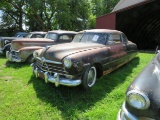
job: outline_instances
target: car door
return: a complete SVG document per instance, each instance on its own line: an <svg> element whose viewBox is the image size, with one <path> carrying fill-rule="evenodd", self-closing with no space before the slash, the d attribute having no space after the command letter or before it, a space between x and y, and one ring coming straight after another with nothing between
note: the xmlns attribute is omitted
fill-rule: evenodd
<svg viewBox="0 0 160 120"><path fill-rule="evenodd" d="M125 57L127 54L126 49L126 45L124 44L122 39L121 38L121 34L116 33L112 33L111 35L110 33L110 38L108 42L109 42L110 48L109 53L110 51L110 62L109 67L114 68L116 68L120 66L125 63Z"/></svg>

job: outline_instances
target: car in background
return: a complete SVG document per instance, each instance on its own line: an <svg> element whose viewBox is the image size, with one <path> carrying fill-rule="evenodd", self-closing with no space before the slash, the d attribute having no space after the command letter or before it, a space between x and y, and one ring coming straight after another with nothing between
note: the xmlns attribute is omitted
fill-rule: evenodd
<svg viewBox="0 0 160 120"><path fill-rule="evenodd" d="M129 86L126 92L126 99L122 106L122 109L120 109L117 116L117 120L160 120L160 53L157 53L153 59L150 62L140 73L133 81Z"/></svg>
<svg viewBox="0 0 160 120"><path fill-rule="evenodd" d="M7 57L9 61L14 62L26 62L30 63L33 62L33 53L35 50L42 49L44 47L58 44L67 43L71 42L76 34L78 33L73 31L58 30L48 31L44 38L36 38L32 39L26 38L22 40L18 39L11 42L11 51L7 51L6 56Z"/></svg>
<svg viewBox="0 0 160 120"><path fill-rule="evenodd" d="M31 32L28 34L29 33L24 34L23 32L19 32L14 36L16 37L1 37L0 40L0 53L4 55L6 55L6 52L9 51L10 51L11 44L10 46L11 41L15 40L16 39L22 40L25 39L21 36L24 36L25 34L25 38L39 38L43 38L47 32L40 32L36 31L38 32Z"/></svg>
<svg viewBox="0 0 160 120"><path fill-rule="evenodd" d="M18 32L13 36L19 38L23 38L27 36L29 34L26 32Z"/></svg>
<svg viewBox="0 0 160 120"><path fill-rule="evenodd" d="M76 86L81 85L84 89L88 89L92 87L95 83L97 78L114 70L128 62L134 58L137 54L137 45L128 40L124 33L116 30L102 29L94 29L92 30L85 30L78 33L75 37L71 43L61 44L53 46L48 46L42 49L34 51L33 55L35 60L31 66L33 67L33 72L37 78L38 77L45 79L45 82L51 82L55 84L55 86L63 85L68 86Z"/></svg>

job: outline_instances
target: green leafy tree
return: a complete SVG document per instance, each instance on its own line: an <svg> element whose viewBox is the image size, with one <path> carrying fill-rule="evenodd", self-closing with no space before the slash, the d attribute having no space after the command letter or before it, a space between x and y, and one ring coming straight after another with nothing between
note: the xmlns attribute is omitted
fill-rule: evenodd
<svg viewBox="0 0 160 120"><path fill-rule="evenodd" d="M96 21L96 17L109 13L114 7L119 0L33 0L4 0L6 1L0 0L0 10L2 10L3 16L2 14L1 23L7 28L14 28L17 30L23 31L23 25L24 23L27 27L29 31L38 31L38 30L42 31L46 31L56 29L75 30L77 31L85 29L95 28Z"/></svg>
<svg viewBox="0 0 160 120"><path fill-rule="evenodd" d="M75 30L77 31L85 29L87 26L87 24L89 16L89 9L90 7L88 2L85 1L87 0L80 0L82 1L76 0L58 0L56 5L57 7L55 8L57 8L56 11L57 11L56 15L55 15L57 28L62 29L71 30ZM57 6L62 6L60 7Z"/></svg>
<svg viewBox="0 0 160 120"><path fill-rule="evenodd" d="M3 25L4 24L7 28L7 25L10 24L8 27L9 27L13 26L17 28L18 30L23 31L23 26L22 28L23 20L23 14L24 16L23 12L24 0L4 0L6 1L0 0L0 10L2 10L4 14L3 15L1 19Z"/></svg>
<svg viewBox="0 0 160 120"><path fill-rule="evenodd" d="M30 0L26 0L25 11L28 11L24 14L26 14L26 23L29 27L30 26L30 30L34 29L38 28L36 29L41 29L43 31L47 31L52 29L52 24L55 12L55 2L57 1L49 0L33 0L35 1ZM31 26L29 25L33 25Z"/></svg>
<svg viewBox="0 0 160 120"><path fill-rule="evenodd" d="M103 0L103 12L104 14L109 13L112 11L115 6L120 0Z"/></svg>

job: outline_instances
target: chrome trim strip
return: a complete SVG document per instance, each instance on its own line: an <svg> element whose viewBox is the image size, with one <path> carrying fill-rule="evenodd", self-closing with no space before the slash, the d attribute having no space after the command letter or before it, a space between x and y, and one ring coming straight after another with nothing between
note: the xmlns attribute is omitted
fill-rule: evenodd
<svg viewBox="0 0 160 120"><path fill-rule="evenodd" d="M103 66L117 61L120 60L125 59L123 58L129 56L127 53L127 55L122 57L118 59L107 63L103 65ZM137 56L135 55L132 59L128 59L128 61L130 61ZM102 60L102 59L101 58L101 60Z"/></svg>
<svg viewBox="0 0 160 120"><path fill-rule="evenodd" d="M42 60L45 62L50 63L57 64L61 65L63 63L59 62L53 61L45 59ZM35 58L41 61L42 59L39 57L37 57Z"/></svg>
<svg viewBox="0 0 160 120"><path fill-rule="evenodd" d="M53 71L47 70L45 70L41 68L41 71L52 73L53 73ZM65 76L69 74L65 74L62 70L63 73L57 73L60 75L64 75ZM60 70L60 72L61 72L61 71Z"/></svg>

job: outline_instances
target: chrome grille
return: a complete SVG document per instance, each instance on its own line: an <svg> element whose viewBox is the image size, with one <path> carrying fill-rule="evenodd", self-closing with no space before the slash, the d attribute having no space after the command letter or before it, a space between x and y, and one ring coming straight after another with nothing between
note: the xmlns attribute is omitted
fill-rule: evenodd
<svg viewBox="0 0 160 120"><path fill-rule="evenodd" d="M64 70L64 69L62 65L58 64L48 63L46 62L42 63L41 60L37 59L36 60L36 64L35 62L36 67L37 67L43 71L46 71L52 73L57 73L61 75L64 75L68 73Z"/></svg>

